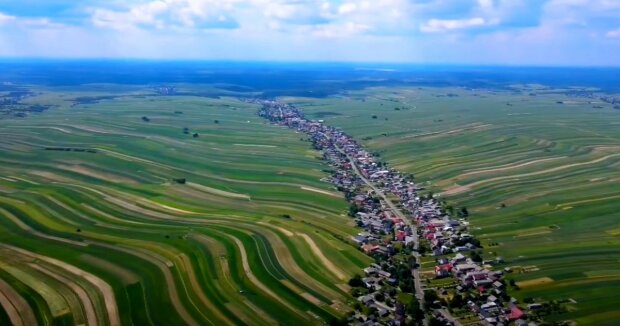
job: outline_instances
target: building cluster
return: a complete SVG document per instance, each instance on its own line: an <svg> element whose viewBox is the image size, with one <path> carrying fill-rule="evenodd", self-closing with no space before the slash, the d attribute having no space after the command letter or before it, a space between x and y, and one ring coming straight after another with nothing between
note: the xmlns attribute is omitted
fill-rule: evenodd
<svg viewBox="0 0 620 326"><path fill-rule="evenodd" d="M375 258L375 263L364 269L364 275L351 285L365 288L358 293L358 300L363 309L359 309L351 320L364 325L386 324L401 325L421 320L422 311L415 315L417 300L425 296L421 285L414 280L417 266L415 257L421 250L436 257L435 278L454 277L457 282L455 294L463 298L463 308L478 314L483 323L494 325L522 322L525 314L505 292L505 285L502 279L503 271L492 271L492 265L504 262L499 258L484 262L475 252L481 245L468 231L468 222L463 218L455 219L445 212L438 200L430 195L425 197L420 195L421 188L407 175L402 174L380 162L352 138L337 128L325 125L322 120L307 120L301 111L293 106L275 101L257 100L262 106L259 115L277 124L286 126L308 135L314 147L323 152L323 157L333 169L329 181L342 191L351 205L349 213L362 230L352 239L363 252ZM415 307L407 306L397 299L400 293L410 293ZM426 308L442 310L441 301L426 303ZM446 324L452 324L454 319L444 318L444 314L436 314ZM397 208L388 197L393 197L398 204ZM458 211L461 218L468 213ZM427 291L438 290L430 287Z"/></svg>

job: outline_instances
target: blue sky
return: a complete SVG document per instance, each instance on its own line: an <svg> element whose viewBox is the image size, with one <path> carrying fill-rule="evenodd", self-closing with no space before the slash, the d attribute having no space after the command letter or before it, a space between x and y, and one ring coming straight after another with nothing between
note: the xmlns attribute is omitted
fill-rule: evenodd
<svg viewBox="0 0 620 326"><path fill-rule="evenodd" d="M545 65L607 65L620 66L620 0L289 0L0 0L0 57L97 58L199 59L212 60L327 61L350 61L477 64Z"/></svg>

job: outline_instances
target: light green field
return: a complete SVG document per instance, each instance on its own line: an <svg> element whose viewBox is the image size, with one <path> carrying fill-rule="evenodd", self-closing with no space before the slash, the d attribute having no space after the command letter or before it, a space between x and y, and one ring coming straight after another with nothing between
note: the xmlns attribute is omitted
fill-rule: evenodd
<svg viewBox="0 0 620 326"><path fill-rule="evenodd" d="M442 88L378 88L349 92L342 96L324 99L286 98L289 102L299 105L311 118L324 119L327 124L341 127L398 170L414 174L417 180L456 208L466 206L471 214L472 230L485 246L486 256L500 255L505 257L509 266L530 266L527 273L508 275L519 282L547 277L554 281L510 292L518 298L532 297L541 300L574 299L577 303L570 306L571 312L545 318L549 320L574 320L583 325L611 324L620 319L620 204L620 111L612 109L611 105L588 99L567 97L562 91L529 86L517 86L512 90L489 91Z"/></svg>
<svg viewBox="0 0 620 326"><path fill-rule="evenodd" d="M257 107L229 98L129 96L71 107L69 100L78 96L110 95L125 91L144 94L150 90L112 86L66 90L36 89L44 93L27 101L61 105L48 111L21 119L1 120L0 131L0 257L0 293L12 303L11 309L0 309L0 325L21 320L22 324L106 324L165 325L188 324L211 325L236 324L320 324L344 315L349 309L348 279L370 261L347 240L356 232L346 214L347 205L341 194L320 179L328 175L317 153L299 134L266 123L256 115ZM97 153L49 150L45 147L92 149ZM174 179L186 178L187 184L174 183Z"/></svg>

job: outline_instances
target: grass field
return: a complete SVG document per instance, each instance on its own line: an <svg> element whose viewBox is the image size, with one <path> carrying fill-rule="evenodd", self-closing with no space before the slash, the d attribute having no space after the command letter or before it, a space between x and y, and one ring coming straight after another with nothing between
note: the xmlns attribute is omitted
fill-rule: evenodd
<svg viewBox="0 0 620 326"><path fill-rule="evenodd" d="M231 98L217 99L193 96L157 97L149 88L104 85L65 89L33 88L38 95L26 99L27 103L53 105L53 109L21 119L2 120L0 127L0 300L0 324L33 325L109 324L162 325L190 324L201 325L246 324L320 324L345 314L351 301L346 284L350 277L368 265L369 259L347 241L356 231L346 214L347 205L342 195L320 180L328 174L314 150L294 132L268 124L256 115L257 107ZM76 97L112 96L118 97L72 105ZM172 179L186 179L184 184Z"/></svg>
<svg viewBox="0 0 620 326"><path fill-rule="evenodd" d="M472 229L483 244L486 257L501 255L507 260L507 266L528 266L506 277L527 285L518 291L511 291L511 295L521 298L531 297L541 300L575 300L568 313L546 317L549 321L574 320L583 325L612 324L620 319L620 237L620 112L608 104L592 99L568 97L565 89L555 89L534 85L515 85L512 89L492 90L471 90L460 88L373 88L345 93L341 96L321 99L299 98L285 98L298 105L311 117L325 120L327 124L341 127L397 169L414 174L417 180L457 208L466 206L471 214Z"/></svg>

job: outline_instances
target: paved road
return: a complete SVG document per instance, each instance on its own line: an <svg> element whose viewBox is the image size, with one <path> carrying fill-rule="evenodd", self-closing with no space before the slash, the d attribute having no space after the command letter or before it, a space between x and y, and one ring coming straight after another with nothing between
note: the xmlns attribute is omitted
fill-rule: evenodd
<svg viewBox="0 0 620 326"><path fill-rule="evenodd" d="M458 326L462 326L462 324L451 315L450 312L445 309L437 309L438 312L447 320L451 322L452 322L453 325Z"/></svg>
<svg viewBox="0 0 620 326"><path fill-rule="evenodd" d="M351 164L353 170L361 179L369 187L383 200L393 213L404 221L411 228L414 239L414 249L413 254L418 264L421 262L420 255L418 252L419 246L419 239L417 231L417 226L385 195L384 191L378 188L361 173L354 160L344 151L337 146L336 149L346 156ZM424 304L424 291L419 274L419 269L415 268L412 272L414 276L414 282L416 295L422 307ZM448 320L457 326L462 326L446 309L438 309L439 312Z"/></svg>
<svg viewBox="0 0 620 326"><path fill-rule="evenodd" d="M354 171L366 185L373 189L376 194L383 199L393 213L404 221L412 230L412 235L414 238L414 251L413 253L418 263L420 263L420 256L417 251L419 247L418 235L416 226L392 201L388 199L384 192L378 188L363 175L352 158L341 149L336 146L337 149L347 157ZM419 300L422 306L424 303L424 294L419 275L419 271L417 268L413 270L415 287L416 291L416 296Z"/></svg>

